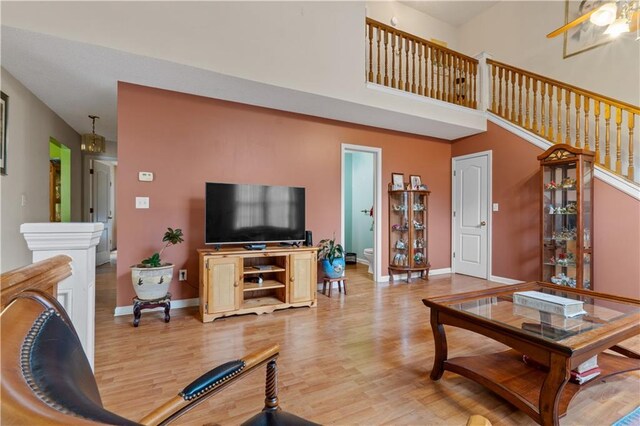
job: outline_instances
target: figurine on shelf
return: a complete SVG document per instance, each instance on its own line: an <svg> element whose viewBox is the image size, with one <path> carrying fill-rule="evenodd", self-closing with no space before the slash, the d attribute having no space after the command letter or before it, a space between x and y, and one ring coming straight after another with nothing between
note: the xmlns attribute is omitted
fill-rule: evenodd
<svg viewBox="0 0 640 426"><path fill-rule="evenodd" d="M555 211L553 206L551 204L549 207L549 214L555 214Z"/></svg>
<svg viewBox="0 0 640 426"><path fill-rule="evenodd" d="M577 236L577 230L575 227L570 230L566 229L568 228L563 228L562 231L554 231L551 238L557 241L561 241L576 240Z"/></svg>
<svg viewBox="0 0 640 426"><path fill-rule="evenodd" d="M427 185L423 184L422 184L418 186L418 190L427 191L428 189Z"/></svg>
<svg viewBox="0 0 640 426"><path fill-rule="evenodd" d="M415 203L414 205L413 203L413 211L422 211L426 208L424 208L424 204L419 203Z"/></svg>
<svg viewBox="0 0 640 426"><path fill-rule="evenodd" d="M413 220L413 225L415 230L423 230L424 228L424 224L416 220Z"/></svg>
<svg viewBox="0 0 640 426"><path fill-rule="evenodd" d="M576 183L576 179L568 177L562 180L561 187L564 189L575 189Z"/></svg>
<svg viewBox="0 0 640 426"><path fill-rule="evenodd" d="M555 284L562 285L574 288L576 287L576 282L575 278L569 277L564 274L565 273L561 273L556 276L553 276L550 278L551 282Z"/></svg>
<svg viewBox="0 0 640 426"><path fill-rule="evenodd" d="M396 245L396 249L400 250L404 250L407 248L407 244L406 241L402 240L397 240Z"/></svg>
<svg viewBox="0 0 640 426"><path fill-rule="evenodd" d="M407 207L406 205L401 204L399 205L393 205L393 210L396 211L405 211Z"/></svg>
<svg viewBox="0 0 640 426"><path fill-rule="evenodd" d="M406 225L395 224L393 225L392 226L392 230L395 231L405 232L408 230L408 226Z"/></svg>
<svg viewBox="0 0 640 426"><path fill-rule="evenodd" d="M554 180L544 185L545 190L548 190L557 189L557 185Z"/></svg>
<svg viewBox="0 0 640 426"><path fill-rule="evenodd" d="M422 252L418 252L414 254L414 262L417 264L422 264L424 260L424 255Z"/></svg>
<svg viewBox="0 0 640 426"><path fill-rule="evenodd" d="M424 248L424 238L420 237L421 238L417 238L414 242L414 248L420 248L418 249Z"/></svg>
<svg viewBox="0 0 640 426"><path fill-rule="evenodd" d="M566 213L568 214L572 214L577 213L577 205L575 202L571 202L567 204L566 209Z"/></svg>

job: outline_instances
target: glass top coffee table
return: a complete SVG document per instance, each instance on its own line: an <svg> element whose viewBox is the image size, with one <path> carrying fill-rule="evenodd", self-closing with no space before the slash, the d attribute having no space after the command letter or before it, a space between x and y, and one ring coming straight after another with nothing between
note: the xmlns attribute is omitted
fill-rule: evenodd
<svg viewBox="0 0 640 426"><path fill-rule="evenodd" d="M640 355L617 344L640 333L640 300L621 297L538 282L504 286L473 292L423 299L423 303L430 308L431 322L435 343L435 359L430 378L438 381L446 370L465 376L485 386L523 411L541 425L558 425L558 419L566 414L570 402L579 391L612 375L640 369ZM513 349L505 352L448 359L444 324L472 331L502 343ZM581 302L581 312L571 317L553 313L548 304L538 305L539 310L521 302L514 304L514 293L533 291ZM599 376L581 385L569 381L571 371L595 355L601 372ZM523 355L527 355L527 363L523 362Z"/></svg>

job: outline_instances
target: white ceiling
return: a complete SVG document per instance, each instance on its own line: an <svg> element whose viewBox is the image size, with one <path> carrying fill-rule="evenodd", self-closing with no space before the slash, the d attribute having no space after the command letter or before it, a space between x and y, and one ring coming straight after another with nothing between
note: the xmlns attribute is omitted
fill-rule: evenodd
<svg viewBox="0 0 640 426"><path fill-rule="evenodd" d="M433 17L439 20L450 24L456 27L464 24L485 10L495 5L499 1L474 0L470 1L468 0L424 1L406 1L400 0L399 2Z"/></svg>
<svg viewBox="0 0 640 426"><path fill-rule="evenodd" d="M251 81L202 69L89 44L82 43L2 25L2 66L79 133L91 133L91 121L86 117L89 113L102 117L96 124L96 132L115 142L117 135L117 83L121 81L214 98L371 126L450 140L478 133L479 129L396 112L380 108ZM441 101L424 100L437 103Z"/></svg>

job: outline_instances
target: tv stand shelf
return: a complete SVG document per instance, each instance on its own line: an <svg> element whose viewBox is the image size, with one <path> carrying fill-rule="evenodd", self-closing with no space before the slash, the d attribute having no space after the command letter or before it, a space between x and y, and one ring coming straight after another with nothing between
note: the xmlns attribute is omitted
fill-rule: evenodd
<svg viewBox="0 0 640 426"><path fill-rule="evenodd" d="M293 307L316 306L316 270L317 247L288 247L274 246L258 251L250 251L242 248L198 249L200 282L199 290L200 300L200 317L203 322L210 322L217 318L250 313L256 314L269 313L275 310Z"/></svg>

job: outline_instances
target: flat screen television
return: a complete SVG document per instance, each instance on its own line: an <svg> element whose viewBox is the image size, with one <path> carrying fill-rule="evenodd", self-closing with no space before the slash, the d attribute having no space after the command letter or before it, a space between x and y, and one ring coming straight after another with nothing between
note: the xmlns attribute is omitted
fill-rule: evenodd
<svg viewBox="0 0 640 426"><path fill-rule="evenodd" d="M303 241L305 237L305 188L295 187L253 185L245 184L213 183L207 182L206 186L205 201L205 244L269 243L272 242L296 242Z"/></svg>

